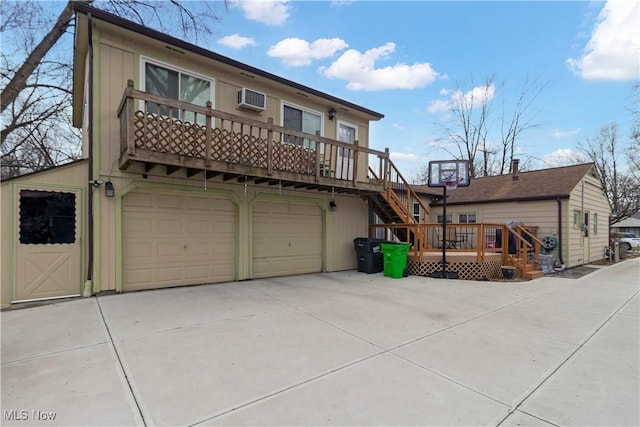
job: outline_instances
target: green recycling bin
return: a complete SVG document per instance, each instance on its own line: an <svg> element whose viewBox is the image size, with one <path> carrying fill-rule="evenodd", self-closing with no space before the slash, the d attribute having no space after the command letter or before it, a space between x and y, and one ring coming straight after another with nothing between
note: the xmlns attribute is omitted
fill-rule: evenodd
<svg viewBox="0 0 640 427"><path fill-rule="evenodd" d="M407 260L410 243L381 243L381 247L384 259L383 273L385 277L398 278L402 278L407 265Z"/></svg>

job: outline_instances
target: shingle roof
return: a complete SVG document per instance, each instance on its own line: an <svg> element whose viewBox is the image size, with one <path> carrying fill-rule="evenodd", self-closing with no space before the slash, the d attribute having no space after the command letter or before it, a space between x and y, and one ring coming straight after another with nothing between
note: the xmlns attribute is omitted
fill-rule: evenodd
<svg viewBox="0 0 640 427"><path fill-rule="evenodd" d="M595 167L593 163L523 172L518 172L518 180L511 174L472 179L468 187L457 188L454 193L448 196L447 205L462 204L487 203L511 201L520 201L543 200L562 198L568 198L572 190L579 184L580 180Z"/></svg>

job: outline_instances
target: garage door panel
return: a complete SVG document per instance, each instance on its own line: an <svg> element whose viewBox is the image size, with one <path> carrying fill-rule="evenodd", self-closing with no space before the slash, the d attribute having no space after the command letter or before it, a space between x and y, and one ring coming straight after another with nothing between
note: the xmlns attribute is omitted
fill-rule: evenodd
<svg viewBox="0 0 640 427"><path fill-rule="evenodd" d="M127 195L125 200L131 197L132 201L123 202L123 289L134 290L235 280L235 246L236 232L235 207L229 200L188 194L182 195L168 195L161 193L134 192ZM140 197L144 202L136 201ZM142 221L146 226L139 226Z"/></svg>
<svg viewBox="0 0 640 427"><path fill-rule="evenodd" d="M318 272L322 271L322 243L323 239L322 230L322 212L319 206L296 203L261 202L256 204L253 210L253 277L258 278Z"/></svg>

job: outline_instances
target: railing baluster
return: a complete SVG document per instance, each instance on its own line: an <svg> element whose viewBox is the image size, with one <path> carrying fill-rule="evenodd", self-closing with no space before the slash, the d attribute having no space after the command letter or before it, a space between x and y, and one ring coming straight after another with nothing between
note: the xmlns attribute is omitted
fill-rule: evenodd
<svg viewBox="0 0 640 427"><path fill-rule="evenodd" d="M212 143L212 102L208 100L206 104L207 112L205 122L206 129L205 144L205 165L209 167L211 163Z"/></svg>
<svg viewBox="0 0 640 427"><path fill-rule="evenodd" d="M267 174L272 176L273 170L273 118L269 117L267 123Z"/></svg>
<svg viewBox="0 0 640 427"><path fill-rule="evenodd" d="M353 144L356 148L357 149L351 151L351 153L354 159L353 164L353 177L352 181L353 185L356 185L358 180L358 175L357 177L358 169L359 157L358 155L359 151L357 150L358 144L359 146L358 140L354 140Z"/></svg>

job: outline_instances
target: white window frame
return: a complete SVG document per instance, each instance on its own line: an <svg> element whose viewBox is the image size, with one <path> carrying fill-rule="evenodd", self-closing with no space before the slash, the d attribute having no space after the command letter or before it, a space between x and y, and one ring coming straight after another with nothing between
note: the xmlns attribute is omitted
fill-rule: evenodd
<svg viewBox="0 0 640 427"><path fill-rule="evenodd" d="M414 202L413 205L413 211L412 211L414 219L419 223L421 223L421 217L420 213L421 208L420 207L420 203L416 202Z"/></svg>
<svg viewBox="0 0 640 427"><path fill-rule="evenodd" d="M582 222L582 211L578 209L574 209L573 218L573 229L580 229Z"/></svg>
<svg viewBox="0 0 640 427"><path fill-rule="evenodd" d="M179 67L172 64L168 63L144 56L140 56L139 69L140 90L144 92L146 91L146 85L145 64L148 63L168 69L182 74L186 74L197 78L203 80L209 81L210 85L210 100L212 104L212 108L215 108L215 85L216 81L213 77L204 75L185 68Z"/></svg>
<svg viewBox="0 0 640 427"><path fill-rule="evenodd" d="M315 115L320 117L320 136L324 136L325 120L324 114L320 112L285 100L281 100L280 105L280 126L284 127L284 110L285 106L302 111L303 113L307 113ZM283 144L290 144L292 143L282 141ZM304 147L304 141L302 145Z"/></svg>
<svg viewBox="0 0 640 427"><path fill-rule="evenodd" d="M463 213L458 213L458 223L472 224L477 223L477 213L475 212L461 212ZM475 220L473 222L469 221L469 215L473 215L475 218ZM463 215L466 216L466 220L464 222L459 218Z"/></svg>

